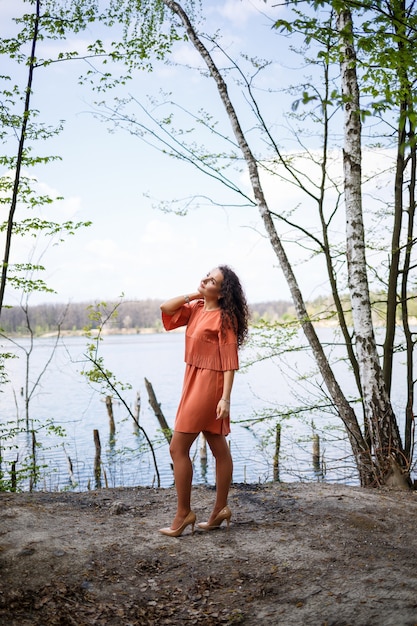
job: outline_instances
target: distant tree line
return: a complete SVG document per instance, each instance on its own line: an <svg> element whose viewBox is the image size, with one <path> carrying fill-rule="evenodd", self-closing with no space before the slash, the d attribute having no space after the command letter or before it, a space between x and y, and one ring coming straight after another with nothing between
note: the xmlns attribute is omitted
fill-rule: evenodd
<svg viewBox="0 0 417 626"><path fill-rule="evenodd" d="M95 306L92 302L66 304L44 304L32 306L26 309L16 306L3 309L0 332L6 335L23 335L28 333L27 318L34 335L39 335L57 331L59 325L61 331L79 332L88 327L94 329L98 327L100 321L89 318ZM162 330L159 298L133 301L122 301L117 308L117 316L106 324L114 332L138 332L142 329ZM288 301L280 300L255 303L250 305L252 323L257 324L263 322L295 322L296 316L293 304ZM320 296L306 305L312 321L320 323L337 323L337 318L333 298L329 296ZM372 294L372 307L374 323L384 323L386 308L386 294ZM409 307L410 323L417 317L417 295L409 293ZM348 320L351 322L351 318L348 295L342 298ZM116 303L108 301L107 306L109 310L113 309Z"/></svg>
<svg viewBox="0 0 417 626"><path fill-rule="evenodd" d="M87 327L95 328L99 325L98 321L90 319L91 310L94 309L94 303L86 303L56 304L42 304L29 307L27 312L30 325L34 333L38 335L56 331L59 324L62 331L68 331L72 332L81 331ZM110 326L113 331L133 332L142 329L149 329L162 330L160 307L161 301L156 299L148 299L135 301L122 301L117 310L117 316L111 320ZM293 316L293 307L290 302L282 301L258 303L251 305L252 319L256 321L263 319L273 321L284 318L289 315ZM18 306L3 308L0 332L6 335L16 334L18 335L27 334L28 330L27 319L25 310ZM115 302L108 302L109 310L113 308Z"/></svg>

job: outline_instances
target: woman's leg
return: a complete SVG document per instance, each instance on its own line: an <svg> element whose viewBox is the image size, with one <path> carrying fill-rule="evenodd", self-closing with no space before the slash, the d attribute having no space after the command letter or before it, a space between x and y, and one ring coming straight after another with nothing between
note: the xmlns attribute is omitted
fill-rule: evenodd
<svg viewBox="0 0 417 626"><path fill-rule="evenodd" d="M199 433L183 433L174 431L170 446L170 453L173 461L175 485L177 494L177 512L170 528L176 529L180 526L191 509L191 490L193 471L192 465L189 454L190 448Z"/></svg>
<svg viewBox="0 0 417 626"><path fill-rule="evenodd" d="M227 504L230 485L232 480L233 464L231 455L228 443L224 435L220 435L204 432L205 436L215 459L216 465L216 499L213 511L208 521L208 525L214 520L217 515Z"/></svg>

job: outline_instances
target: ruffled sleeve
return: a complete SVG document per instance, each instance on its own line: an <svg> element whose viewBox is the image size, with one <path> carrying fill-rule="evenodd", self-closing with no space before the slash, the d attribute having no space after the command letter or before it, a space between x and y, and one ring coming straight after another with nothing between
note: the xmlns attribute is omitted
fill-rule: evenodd
<svg viewBox="0 0 417 626"><path fill-rule="evenodd" d="M219 349L220 353L221 369L222 371L235 370L239 370L239 365L237 345L236 343L234 344L226 344L220 345Z"/></svg>
<svg viewBox="0 0 417 626"><path fill-rule="evenodd" d="M184 326L186 326L191 316L192 308L189 304L185 304L177 310L173 315L169 315L163 312L162 315L162 320L165 330L169 331Z"/></svg>
<svg viewBox="0 0 417 626"><path fill-rule="evenodd" d="M219 351L222 371L233 370L239 370L239 365L238 352L237 339L236 335L232 329L228 328L224 336L220 331L219 338Z"/></svg>

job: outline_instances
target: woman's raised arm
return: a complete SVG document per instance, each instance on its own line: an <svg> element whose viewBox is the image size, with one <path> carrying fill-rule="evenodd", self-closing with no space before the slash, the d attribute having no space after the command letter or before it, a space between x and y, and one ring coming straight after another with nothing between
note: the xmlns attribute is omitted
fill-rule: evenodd
<svg viewBox="0 0 417 626"><path fill-rule="evenodd" d="M190 301L202 298L202 295L198 292L194 292L192 293L174 297L164 302L159 306L162 312L168 315L172 315L182 306L186 303L189 303Z"/></svg>

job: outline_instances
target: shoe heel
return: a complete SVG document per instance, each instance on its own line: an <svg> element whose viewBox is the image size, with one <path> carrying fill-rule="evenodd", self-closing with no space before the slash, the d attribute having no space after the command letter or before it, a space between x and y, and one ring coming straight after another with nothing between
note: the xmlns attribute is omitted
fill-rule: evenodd
<svg viewBox="0 0 417 626"><path fill-rule="evenodd" d="M183 532L188 525L192 525L192 536L194 533L194 529L196 518L195 514L191 510L186 517L183 522L177 529L167 528L163 528L158 531L166 536L175 537L179 537Z"/></svg>

